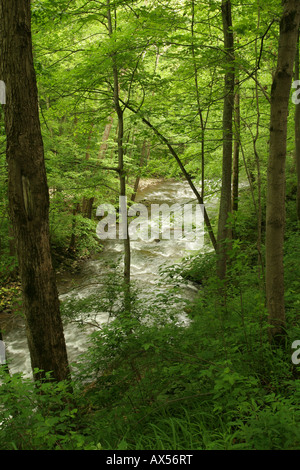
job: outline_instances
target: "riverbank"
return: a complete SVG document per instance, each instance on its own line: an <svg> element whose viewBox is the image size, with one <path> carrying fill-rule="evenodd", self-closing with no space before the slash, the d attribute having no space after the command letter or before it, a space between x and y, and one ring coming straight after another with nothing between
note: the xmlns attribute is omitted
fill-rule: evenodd
<svg viewBox="0 0 300 470"><path fill-rule="evenodd" d="M81 314L81 308L91 312L95 310L93 298L98 304L97 309L101 312L96 321L107 322L107 314L104 309L113 310L112 306L117 298L117 284L113 295L111 288L105 285L113 275L114 279L113 283L122 278L122 266L123 240L106 240L99 253L90 253L90 256L80 257L75 254L64 251L57 257L56 270L57 285L62 306L62 310L66 310L64 305L71 300L73 303L71 309ZM161 270L180 262L181 258L189 253L186 244L180 240L161 240L160 243L150 241L132 240L131 245L131 280L144 306L152 303L154 294L164 296L171 285L170 279L161 277ZM30 364L27 359L28 355L24 323L19 303L18 310L13 311L2 322L0 314L0 326L3 330L13 370L30 371ZM186 182L182 181L159 179L141 180L140 187L137 196L137 200L146 200L149 204L153 201L161 203L171 203L178 202L182 204L190 201L193 196L189 187ZM86 348L87 335L79 331L76 322L73 324L67 321L65 325L65 333L68 350L72 361ZM182 283L182 293L186 298L193 297L197 289L192 284ZM106 295L112 295L111 301L108 297L106 307L101 304L100 299L106 299Z"/></svg>
<svg viewBox="0 0 300 470"><path fill-rule="evenodd" d="M131 319L128 315L107 319L103 302L106 294L111 309L117 300L117 285L112 283L116 278L109 277L104 296L103 287L107 277L122 267L122 243L116 240L107 242L101 255L85 260L80 269L70 277L72 290L60 296L64 308L70 301L70 310L76 314L103 314L102 328L94 329L90 348L87 347L90 336L73 324L66 324L65 334L70 361L77 363L72 401L67 401L62 383L59 390L52 387L40 393L15 377L13 389L0 387L4 397L12 395L12 403L18 402L18 412L11 428L7 425L7 431L19 447L52 449L61 448L139 450L167 449L214 450L262 450L299 448L299 372L291 360L291 341L300 337L298 314L298 273L300 264L299 237L297 230L289 230L287 234L285 260L288 316L287 347L274 350L268 341L265 308L264 286L256 266L257 256L252 239L238 238L231 256L226 303L220 297L212 253L196 257L190 266L179 263L182 253L174 240L163 240L159 243L141 244L137 241L132 244L133 284L144 288L148 297L143 298ZM173 269L174 276L182 274L203 281L188 309L188 322L183 327L177 321L180 310L181 284L175 283L172 298L176 300L172 314L168 310L171 300L170 291L166 289L166 279L160 275L163 265ZM6 339L11 372L30 372L30 363L23 326L20 322ZM147 187L141 196L151 202L152 196L155 200L174 201L190 195L185 186L168 182L155 186L151 196ZM75 410L70 415L57 413L57 407L47 410L47 436L43 434L45 403L59 402L71 403ZM254 222L244 193L241 205L248 236ZM22 440L28 434L38 436L36 444ZM107 261L113 264L112 271L104 271ZM64 431L62 439L56 428L61 425ZM24 396L24 388L32 398L30 402ZM134 334L127 335L129 327Z"/></svg>

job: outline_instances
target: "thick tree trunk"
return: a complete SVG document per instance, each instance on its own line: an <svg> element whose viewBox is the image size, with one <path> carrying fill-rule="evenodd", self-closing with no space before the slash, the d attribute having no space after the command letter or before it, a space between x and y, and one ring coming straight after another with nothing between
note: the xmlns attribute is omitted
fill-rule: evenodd
<svg viewBox="0 0 300 470"><path fill-rule="evenodd" d="M218 227L218 249L217 272L218 276L221 280L225 278L226 272L227 257L226 253L227 249L227 241L230 237L230 230L228 226L228 217L231 211L231 184L232 162L233 138L233 123L234 97L234 79L235 75L234 70L235 65L234 52L234 43L232 27L231 4L231 0L222 0L222 11L224 38L224 42L227 60L227 70L225 74L225 93L223 115L223 153L222 176L222 181Z"/></svg>
<svg viewBox="0 0 300 470"><path fill-rule="evenodd" d="M272 85L271 100L270 145L268 167L266 220L266 291L268 315L271 339L280 339L284 333L286 321L285 317L283 252L285 219L285 169L287 134L287 121L289 101L298 34L300 15L300 0L289 0L284 2L284 9L280 24L280 30L277 67Z"/></svg>
<svg viewBox="0 0 300 470"><path fill-rule="evenodd" d="M30 0L0 0L0 46L2 58L0 74L7 86L7 98L5 108L5 127L7 139L8 191L10 211L17 250L23 297L23 309L26 319L27 335L32 367L48 372L53 370L53 377L58 381L69 377L68 362L55 278L50 251L48 217L49 199L44 160L44 153L39 120L37 87L32 54ZM35 377L43 377L45 373L37 373Z"/></svg>
<svg viewBox="0 0 300 470"><path fill-rule="evenodd" d="M297 217L300 222L300 106L298 103L295 110L295 158L296 162L297 180L297 189L296 203ZM298 33L298 39L296 56L295 65L295 80L300 80L300 65L299 48L299 44L300 36Z"/></svg>

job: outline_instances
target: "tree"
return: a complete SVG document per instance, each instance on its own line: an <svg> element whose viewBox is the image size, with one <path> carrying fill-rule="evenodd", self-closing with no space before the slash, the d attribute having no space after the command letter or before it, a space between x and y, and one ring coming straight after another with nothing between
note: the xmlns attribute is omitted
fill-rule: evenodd
<svg viewBox="0 0 300 470"><path fill-rule="evenodd" d="M28 343L33 371L37 368L43 372L33 373L36 378L42 377L51 370L56 381L69 378L69 369L58 296L50 249L48 216L49 208L49 198L44 159L44 152L39 119L37 86L32 53L31 26L31 0L20 0L16 2L0 0L0 45L2 53L1 68L1 75L6 84L5 127L7 142L6 154L8 169L8 192L11 220L16 241L23 300L23 310L25 315Z"/></svg>
<svg viewBox="0 0 300 470"><path fill-rule="evenodd" d="M227 68L225 74L223 121L223 151L222 174L222 184L220 202L220 209L218 225L218 249L217 272L219 278L224 280L226 273L226 249L227 244L226 240L230 237L230 232L228 226L228 217L231 210L232 201L231 196L232 148L233 150L233 122L234 100L235 74L234 69L235 65L234 52L234 43L232 25L231 4L231 0L222 0L222 12L225 52L228 62Z"/></svg>
<svg viewBox="0 0 300 470"><path fill-rule="evenodd" d="M233 159L232 180L232 208L233 212L238 212L239 183L239 163L240 141L240 100L239 81L240 80L236 79L236 88L234 100L235 109L234 110L234 132L235 136L234 143Z"/></svg>
<svg viewBox="0 0 300 470"><path fill-rule="evenodd" d="M285 170L287 135L287 122L289 102L298 35L300 16L300 4L298 0L285 0L283 4L283 11L280 23L280 30L277 66L273 80L271 96L270 143L268 167L266 213L266 291L268 315L270 327L270 339L280 341L284 333L286 323L284 297L284 278L283 255L285 220Z"/></svg>
<svg viewBox="0 0 300 470"><path fill-rule="evenodd" d="M116 60L116 54L114 51L111 55L113 78L113 100L115 109L118 119L117 149L118 153L118 170L120 181L120 196L123 198L122 205L126 196L126 176L124 166L124 146L123 142L124 138L124 111L120 105L119 88L119 73ZM126 310L130 310L130 265L131 261L130 242L128 230L127 218L126 222L122 221L121 225L123 231L122 235L124 246L124 273L125 295L125 304ZM109 35L111 39L113 35L113 27L111 7L110 0L107 0L107 15ZM123 214L127 209L127 205L123 204Z"/></svg>
<svg viewBox="0 0 300 470"><path fill-rule="evenodd" d="M295 157L296 161L297 183L297 189L296 204L297 216L299 222L300 220L300 107L298 103L295 109ZM295 79L296 81L300 80L300 62L299 39L300 35L298 33L298 38L296 54L295 65Z"/></svg>

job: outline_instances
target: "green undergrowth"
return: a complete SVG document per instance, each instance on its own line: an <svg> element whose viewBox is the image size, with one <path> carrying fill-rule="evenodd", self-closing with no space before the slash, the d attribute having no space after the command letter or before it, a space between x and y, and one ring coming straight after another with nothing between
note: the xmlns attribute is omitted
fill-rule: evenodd
<svg viewBox="0 0 300 470"><path fill-rule="evenodd" d="M181 301L170 310L166 306L177 290L160 295L148 309L137 299L133 299L131 316L123 308L117 316L112 313L110 322L96 329L91 336L88 350L73 367L73 393L69 391L67 384L39 383L34 387L30 381L18 376L2 378L0 420L1 424L0 449L22 449L187 450L300 449L300 367L291 360L291 342L300 337L297 316L299 298L294 273L295 265L299 266L300 254L298 248L299 234L292 231L286 243L295 247L293 256L286 254L286 281L292 285L287 291L288 329L285 348L270 347L267 335L267 319L262 284L257 268L241 250L238 241L232 248L227 298L218 295L219 286L212 270L202 270L202 285L194 302L190 304L188 321L180 322L186 308ZM209 254L202 267L209 266L213 255ZM108 290L107 296L117 296ZM183 270L188 270L187 262ZM76 310L74 302L71 309Z"/></svg>
<svg viewBox="0 0 300 470"><path fill-rule="evenodd" d="M5 370L1 370L0 404L0 449L29 449L163 450L283 450L300 448L300 364L292 362L293 342L300 340L299 314L300 238L297 222L290 216L288 207L288 220L285 243L285 291L287 322L286 343L280 347L271 346L268 340L268 326L264 290L264 246L259 259L254 237L245 242L244 233L255 227L255 222L243 217L236 221L238 238L231 244L226 286L220 284L215 274L216 259L213 252L187 258L183 263L161 271L161 285L173 283L172 289L156 289L156 295L132 285L129 313L119 274L114 266L106 270L108 276L101 278L101 288L84 299L72 295L61 304L64 321L73 322L80 328L93 325L94 331L90 336L87 350L72 366L72 384L49 381L33 383L21 375L9 376ZM186 301L180 297L180 288L186 281L198 287L198 293L192 301ZM109 322L97 324L97 314L104 311L109 313Z"/></svg>

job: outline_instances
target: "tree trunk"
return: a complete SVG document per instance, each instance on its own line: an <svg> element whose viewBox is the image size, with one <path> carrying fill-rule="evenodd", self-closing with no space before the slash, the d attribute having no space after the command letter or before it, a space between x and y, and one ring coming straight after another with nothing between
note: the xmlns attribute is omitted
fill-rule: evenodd
<svg viewBox="0 0 300 470"><path fill-rule="evenodd" d="M80 205L79 203L75 203L72 212L72 216L73 214L72 220L72 224L70 240L69 244L68 251L74 254L74 253L76 250L76 236L75 232L76 228L76 216L80 211Z"/></svg>
<svg viewBox="0 0 300 470"><path fill-rule="evenodd" d="M233 167L232 188L232 208L233 212L238 212L239 184L239 162L240 140L240 100L239 83L238 79L236 82L236 87L234 102L235 103L234 110L234 117L235 137L234 141L233 162Z"/></svg>
<svg viewBox="0 0 300 470"><path fill-rule="evenodd" d="M253 137L253 147L256 165L257 175L257 240L258 262L258 274L259 280L264 273L264 265L261 248L262 242L262 189L261 166L261 160L258 151L258 147L257 145L259 137L261 121L260 103L259 96L259 85L258 76L259 64L258 45L258 41L256 37L255 46L256 66L254 75L255 79L255 88L256 110L257 119L256 122L256 131ZM261 14L259 4L258 6L258 15L257 28L259 31L260 25L260 16Z"/></svg>
<svg viewBox="0 0 300 470"><path fill-rule="evenodd" d="M92 211L95 198L93 197L88 198L84 197L83 199L82 206L82 213L83 217L90 219L92 218Z"/></svg>
<svg viewBox="0 0 300 470"><path fill-rule="evenodd" d="M296 204L297 218L300 222L300 107L298 103L295 110L295 158L296 162L297 180L297 189ZM298 33L297 52L296 51L295 69L295 80L300 80L300 68L299 45L299 39L300 37Z"/></svg>
<svg viewBox="0 0 300 470"><path fill-rule="evenodd" d="M287 134L287 119L290 93L297 42L300 16L300 0L289 0L284 3L284 10L281 18L277 66L272 86L271 99L270 142L268 169L266 215L266 291L270 338L279 342L284 334L286 322L285 317L283 251L285 219L285 169Z"/></svg>
<svg viewBox="0 0 300 470"><path fill-rule="evenodd" d="M123 203L126 195L126 177L124 169L124 147L123 143L124 135L124 116L123 111L120 105L119 94L119 82L118 71L116 62L115 52L112 56L113 71L114 89L113 100L118 119L118 132L117 137L118 159L118 170L120 182L120 195L123 199ZM124 242L124 263L125 305L125 310L130 312L130 267L131 261L130 242L128 229L127 216L126 218L126 223L121 221L121 236ZM111 38L113 34L110 0L107 0L107 7L108 29ZM127 212L127 205L122 207L122 212Z"/></svg>
<svg viewBox="0 0 300 470"><path fill-rule="evenodd" d="M46 372L53 371L53 377L57 380L67 379L69 375L68 361L59 306L59 302L50 250L48 214L49 210L49 198L44 159L44 152L39 120L37 87L32 53L30 0L19 0L15 2L8 0L0 0L0 45L2 57L0 74L7 86L7 93L5 109L5 127L7 140L8 186L8 193L11 219L16 243L23 297L23 310L25 315L28 343L33 371L37 368L45 372L34 373L35 378L44 377Z"/></svg>
<svg viewBox="0 0 300 470"><path fill-rule="evenodd" d="M88 199L85 195L82 200L82 216L86 218L91 219L92 215L92 210L94 201L94 197L89 197ZM89 161L90 157L90 147L91 139L94 127L94 123L93 125L92 123L88 138L88 141L86 155L86 161Z"/></svg>
<svg viewBox="0 0 300 470"><path fill-rule="evenodd" d="M234 44L232 27L231 4L231 0L222 0L222 11L224 38L224 42L227 60L227 70L225 74L225 93L223 115L223 153L222 176L222 184L220 200L220 207L218 225L218 247L217 272L218 276L221 280L225 279L227 259L226 253L227 249L227 241L230 237L230 230L228 226L228 217L231 211L231 183L232 161L233 135L233 123L234 97L234 75L235 77L234 69L235 65L234 54Z"/></svg>
<svg viewBox="0 0 300 470"><path fill-rule="evenodd" d="M131 201L135 202L136 195L138 190L140 179L140 174L142 170L143 167L147 161L149 157L150 151L150 143L148 143L146 139L144 139L143 144L141 151L141 155L139 163L138 173L136 177L133 189L133 192L131 196Z"/></svg>
<svg viewBox="0 0 300 470"><path fill-rule="evenodd" d="M196 55L194 41L195 9L195 2L196 1L192 0L192 19L191 28L192 42L191 46L193 60L194 74L194 78L196 94L198 113L200 122L201 134L201 196L204 201L205 181L205 138L206 122L204 121L200 98L198 78L198 74L196 60Z"/></svg>
<svg viewBox="0 0 300 470"><path fill-rule="evenodd" d="M105 156L106 151L108 146L107 142L109 138L113 122L113 117L111 116L109 116L108 123L106 124L102 140L102 143L100 147L98 158L99 160L103 160Z"/></svg>

